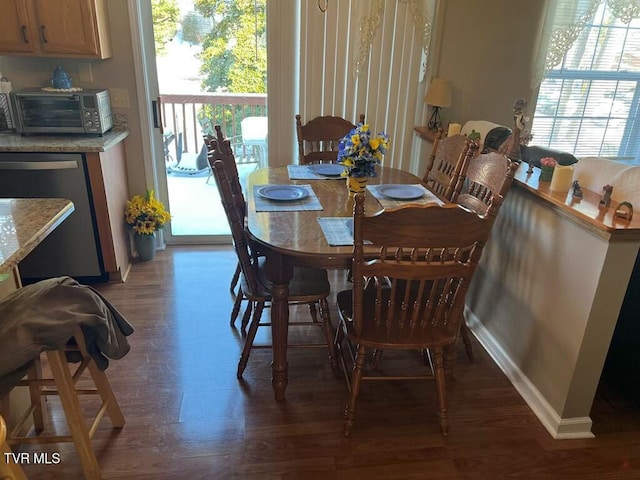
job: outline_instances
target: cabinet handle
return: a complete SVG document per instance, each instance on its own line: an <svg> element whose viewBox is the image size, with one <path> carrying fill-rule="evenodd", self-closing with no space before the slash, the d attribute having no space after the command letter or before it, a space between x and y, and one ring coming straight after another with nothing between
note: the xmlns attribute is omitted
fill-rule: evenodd
<svg viewBox="0 0 640 480"><path fill-rule="evenodd" d="M43 43L48 43L48 40L46 34L46 27L43 25L41 25L40 29L41 35L41 39Z"/></svg>
<svg viewBox="0 0 640 480"><path fill-rule="evenodd" d="M27 34L27 29L25 25L22 25L21 27L21 31L24 44L25 43L29 43L29 40Z"/></svg>

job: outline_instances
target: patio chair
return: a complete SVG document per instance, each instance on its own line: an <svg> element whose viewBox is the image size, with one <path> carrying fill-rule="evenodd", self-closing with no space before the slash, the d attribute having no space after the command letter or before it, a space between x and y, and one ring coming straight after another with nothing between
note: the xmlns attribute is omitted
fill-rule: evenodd
<svg viewBox="0 0 640 480"><path fill-rule="evenodd" d="M207 146L203 140L200 150L197 154L187 152L183 152L183 133L179 131L176 144L176 149L177 163L167 166L167 172L169 173L181 175L189 175L191 176L210 171L209 165L207 161Z"/></svg>

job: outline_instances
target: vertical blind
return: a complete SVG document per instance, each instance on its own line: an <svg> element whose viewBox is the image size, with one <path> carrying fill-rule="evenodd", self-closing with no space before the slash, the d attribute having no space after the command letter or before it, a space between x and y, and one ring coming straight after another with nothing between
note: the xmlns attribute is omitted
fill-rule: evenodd
<svg viewBox="0 0 640 480"><path fill-rule="evenodd" d="M411 152L416 113L422 114L423 104L424 84L420 82L421 54L424 47L424 28L416 20L416 5L420 4L418 11L426 13L425 19L433 18L433 10L426 11L427 6L436 2L381 0L368 1L358 0L329 1L325 12L319 11L316 0L308 0L301 5L299 79L299 112L304 122L320 115L341 116L355 123L360 113L364 113L373 132L385 131L391 136L391 147L384 160L383 165L410 170L412 165ZM367 27L375 24L376 29L367 55L367 43L363 41L363 21ZM354 72L357 59L363 56L368 58L358 73Z"/></svg>

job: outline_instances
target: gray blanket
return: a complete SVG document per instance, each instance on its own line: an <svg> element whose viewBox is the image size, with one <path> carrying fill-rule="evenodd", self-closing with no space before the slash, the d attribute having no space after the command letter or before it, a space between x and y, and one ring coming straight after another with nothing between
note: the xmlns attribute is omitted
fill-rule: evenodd
<svg viewBox="0 0 640 480"><path fill-rule="evenodd" d="M59 277L42 281L21 288L0 301L0 391L4 390L20 376L33 360L43 351L61 349L74 335L76 326L80 326L84 334L88 351L102 370L107 368L109 359L120 359L131 349L125 336L133 334L133 328L121 314L98 292L88 286L80 284L70 277Z"/></svg>

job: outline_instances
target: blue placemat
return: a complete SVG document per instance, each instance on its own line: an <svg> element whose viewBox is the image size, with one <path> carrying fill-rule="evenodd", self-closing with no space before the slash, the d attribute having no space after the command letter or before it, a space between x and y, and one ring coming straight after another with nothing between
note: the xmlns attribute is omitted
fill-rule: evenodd
<svg viewBox="0 0 640 480"><path fill-rule="evenodd" d="M385 186L383 185L367 185L367 189L379 202L384 208L391 208L411 204L417 204L422 205L430 203L436 203L440 205L444 205L444 202L438 198L435 194L428 190L424 185L418 184L410 185L422 189L425 193L423 197L417 199L405 200L399 200L386 197L378 191L378 188Z"/></svg>
<svg viewBox="0 0 640 480"><path fill-rule="evenodd" d="M344 180L345 177L339 176L327 176L318 174L312 171L309 167L309 165L288 165L287 167L289 179L294 180L331 180L340 179Z"/></svg>
<svg viewBox="0 0 640 480"><path fill-rule="evenodd" d="M353 217L319 217L318 222L326 239L328 244L334 246L353 246Z"/></svg>
<svg viewBox="0 0 640 480"><path fill-rule="evenodd" d="M317 210L321 210L323 209L318 198L310 185L298 185L296 186L304 188L309 192L309 196L303 199L292 201L275 201L267 199L257 193L258 189L265 185L255 185L253 191L256 212L265 211L294 211Z"/></svg>

